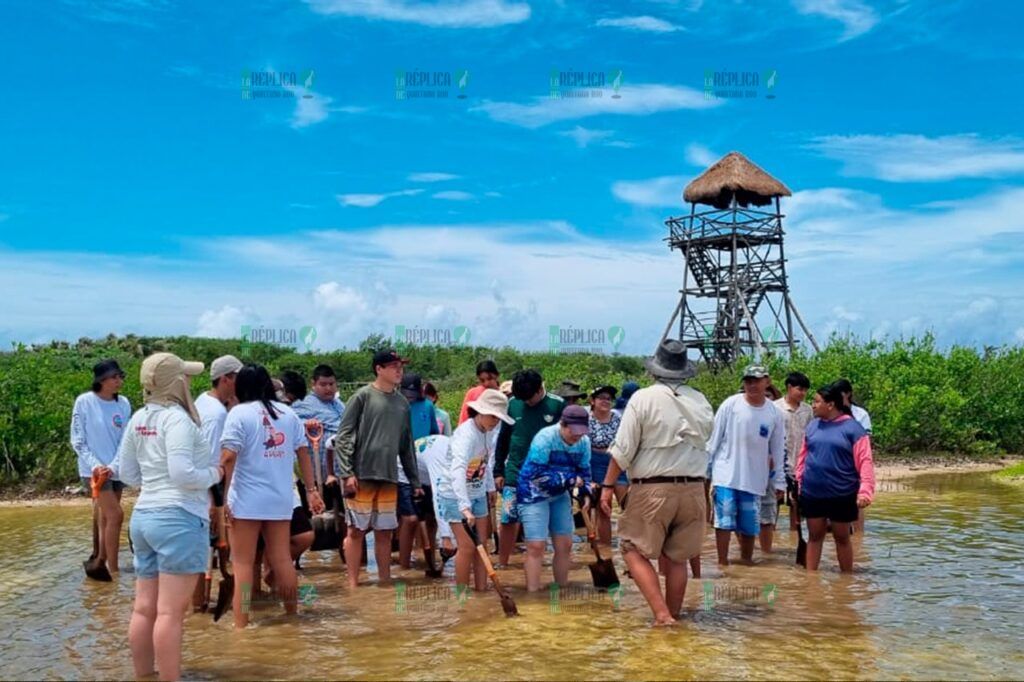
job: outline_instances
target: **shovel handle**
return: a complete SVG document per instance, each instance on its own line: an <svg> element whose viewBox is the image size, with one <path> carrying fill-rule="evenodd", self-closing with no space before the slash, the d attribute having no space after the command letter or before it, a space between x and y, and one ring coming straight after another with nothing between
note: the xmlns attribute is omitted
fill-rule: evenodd
<svg viewBox="0 0 1024 682"><path fill-rule="evenodd" d="M91 495L94 500L98 498L102 487L109 477L109 473L101 472L96 472L92 474L90 481Z"/></svg>
<svg viewBox="0 0 1024 682"><path fill-rule="evenodd" d="M496 576L496 572L490 560L487 550L483 545L475 528L464 518L462 524L472 540L480 557L484 564L488 577L494 580Z"/></svg>

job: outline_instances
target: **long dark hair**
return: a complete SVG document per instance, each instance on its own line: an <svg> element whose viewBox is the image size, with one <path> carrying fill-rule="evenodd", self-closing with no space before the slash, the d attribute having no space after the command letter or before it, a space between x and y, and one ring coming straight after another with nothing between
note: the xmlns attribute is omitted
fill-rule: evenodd
<svg viewBox="0 0 1024 682"><path fill-rule="evenodd" d="M278 413L271 403L277 398L270 374L264 366L256 364L248 364L239 371L236 379L235 388L236 396L240 403L255 401L261 402L274 421L278 418Z"/></svg>
<svg viewBox="0 0 1024 682"><path fill-rule="evenodd" d="M852 417L852 411L850 407L846 405L841 388L835 382L822 387L817 390L817 394L820 395L824 402L831 403L842 413Z"/></svg>

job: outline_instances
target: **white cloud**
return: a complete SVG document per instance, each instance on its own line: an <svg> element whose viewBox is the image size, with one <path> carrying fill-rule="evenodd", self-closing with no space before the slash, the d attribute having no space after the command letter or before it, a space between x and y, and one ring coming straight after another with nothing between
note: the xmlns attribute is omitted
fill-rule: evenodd
<svg viewBox="0 0 1024 682"><path fill-rule="evenodd" d="M432 198L437 199L455 201L468 201L474 198L473 194L463 191L450 190L438 192L432 195Z"/></svg>
<svg viewBox="0 0 1024 682"><path fill-rule="evenodd" d="M832 314L839 320L845 322L857 322L863 319L864 316L860 313L847 310L847 309L842 305L833 307Z"/></svg>
<svg viewBox="0 0 1024 682"><path fill-rule="evenodd" d="M530 6L523 2L509 2L505 0L443 0L429 3L410 0L305 0L314 12L327 15L337 15L370 19L419 24L432 27L451 28L484 28L518 23L528 20L531 13Z"/></svg>
<svg viewBox="0 0 1024 682"><path fill-rule="evenodd" d="M244 312L240 308L230 305L224 305L218 310L207 310L201 313L194 335L202 337L224 338L241 337L241 327L246 324L253 325L254 319L251 311Z"/></svg>
<svg viewBox="0 0 1024 682"><path fill-rule="evenodd" d="M898 134L894 135L871 135L827 136L815 138L809 146L827 157L844 162L843 172L847 175L870 177L893 182L922 181L940 181L961 178L994 177L1024 172L1024 140L1013 138L987 140L973 134L960 134L930 138L922 135Z"/></svg>
<svg viewBox="0 0 1024 682"><path fill-rule="evenodd" d="M858 0L793 0L793 4L799 13L807 15L817 15L841 22L845 28L839 42L847 41L871 30L878 23L879 18L874 9Z"/></svg>
<svg viewBox="0 0 1024 682"><path fill-rule="evenodd" d="M621 201L643 207L680 207L683 203L682 192L688 180L681 176L665 176L637 181L617 181L612 186L612 194Z"/></svg>
<svg viewBox="0 0 1024 682"><path fill-rule="evenodd" d="M703 109L720 106L724 100L716 99L705 99L703 92L688 87L657 84L639 84L635 85L623 85L620 89L621 98L612 98L608 92L603 97L537 98L530 104L507 102L485 101L470 111L481 111L494 120L533 129L564 120L573 120L603 114L616 114L641 116L666 111L685 109Z"/></svg>
<svg viewBox="0 0 1024 682"><path fill-rule="evenodd" d="M429 183L446 181L458 179L460 176L454 174L442 172L419 172L410 174L407 179L412 182Z"/></svg>
<svg viewBox="0 0 1024 682"><path fill-rule="evenodd" d="M713 164L721 158L721 155L715 153L705 146L697 143L692 143L687 146L685 153L685 157L688 163L698 167L705 168Z"/></svg>
<svg viewBox="0 0 1024 682"><path fill-rule="evenodd" d="M598 141L611 137L614 133L614 131L590 129L577 125L573 129L559 132L558 134L573 139L579 148L586 148L591 142Z"/></svg>
<svg viewBox="0 0 1024 682"><path fill-rule="evenodd" d="M1019 343L1024 344L1024 327L1018 327L1015 332L1015 340Z"/></svg>
<svg viewBox="0 0 1024 682"><path fill-rule="evenodd" d="M296 103L290 122L291 127L295 129L304 128L325 121L329 115L332 98L315 92L304 84L292 86L285 83L282 87L294 96ZM315 75L311 73L309 77L311 86Z"/></svg>
<svg viewBox="0 0 1024 682"><path fill-rule="evenodd" d="M404 190L396 191L385 193L361 193L339 194L335 197L341 205L348 207L360 207L364 208L373 207L390 198L404 196L413 196L422 192L422 189L408 189Z"/></svg>
<svg viewBox="0 0 1024 682"><path fill-rule="evenodd" d="M664 33L684 30L682 27L661 19L654 17L645 15L643 16L626 16L615 18L606 18L598 20L596 25L600 27L613 27L636 31Z"/></svg>

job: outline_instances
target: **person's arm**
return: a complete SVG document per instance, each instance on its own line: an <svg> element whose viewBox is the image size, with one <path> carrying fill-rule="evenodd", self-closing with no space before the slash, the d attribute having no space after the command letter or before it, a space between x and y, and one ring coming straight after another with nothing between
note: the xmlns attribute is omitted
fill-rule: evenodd
<svg viewBox="0 0 1024 682"><path fill-rule="evenodd" d="M511 437L512 427L503 421L500 426L495 452L495 458L493 476L497 485L499 479L503 482L505 475L505 467L509 453Z"/></svg>
<svg viewBox="0 0 1024 682"><path fill-rule="evenodd" d="M350 400L347 406L334 441L334 448L337 455L337 477L346 479L354 476L354 456L356 441L356 434L358 430L365 394L357 392Z"/></svg>
<svg viewBox="0 0 1024 682"><path fill-rule="evenodd" d="M411 423L408 413L405 413L399 445L399 458L411 487L414 491L422 488L418 475L418 466L416 460L416 452L412 434Z"/></svg>
<svg viewBox="0 0 1024 682"><path fill-rule="evenodd" d="M806 435L802 441L802 442L799 454L797 458L796 469L795 476L798 484L802 484L802 477L804 472L808 450L807 449Z"/></svg>
<svg viewBox="0 0 1024 682"><path fill-rule="evenodd" d="M719 409L714 417L714 425L711 437L708 443L708 479L711 480L715 460L718 452L725 444L727 437L727 429L729 405L725 402Z"/></svg>
<svg viewBox="0 0 1024 682"><path fill-rule="evenodd" d="M164 438L169 478L174 485L180 488L192 490L205 490L221 479L220 467L216 465L201 468L196 466L196 454L195 446L198 428L187 416L183 415L178 419L167 422ZM199 442L205 446L205 441L200 437ZM203 452L204 460L208 456L208 452Z"/></svg>
<svg viewBox="0 0 1024 682"><path fill-rule="evenodd" d="M784 492L786 489L786 480L785 476L786 466L785 443L785 423L781 414L777 414L775 426L769 444L770 455L773 461L774 481L774 486L777 491Z"/></svg>
<svg viewBox="0 0 1024 682"><path fill-rule="evenodd" d="M87 437L87 409L85 400L78 399L75 403L73 408L70 433L71 445L77 455L81 457L90 471L105 466L90 449Z"/></svg>
<svg viewBox="0 0 1024 682"><path fill-rule="evenodd" d="M865 434L854 444L853 451L856 468L860 477L860 484L858 492L858 506L863 507L872 504L875 491L875 480L872 449L869 435Z"/></svg>
<svg viewBox="0 0 1024 682"><path fill-rule="evenodd" d="M335 437L327 438L325 449L326 471L325 484L331 484L336 480L335 469L334 447Z"/></svg>
<svg viewBox="0 0 1024 682"><path fill-rule="evenodd" d="M591 469L590 465L591 451L591 446L589 436L584 436L581 440L584 446L582 451L576 461L576 476L582 480L584 486L590 488L591 478Z"/></svg>
<svg viewBox="0 0 1024 682"><path fill-rule="evenodd" d="M428 435L439 435L440 431L438 424L437 414L432 403L428 403L430 429Z"/></svg>
<svg viewBox="0 0 1024 682"><path fill-rule="evenodd" d="M116 459L115 477L122 482L133 487L139 487L141 483L141 469L138 462L138 445L132 423L129 422L126 433L121 441Z"/></svg>
<svg viewBox="0 0 1024 682"><path fill-rule="evenodd" d="M495 465L495 445L498 433L491 433L485 434L485 438L488 442L487 453L488 451L488 460L485 464L485 489L488 493L492 493L496 492L496 488L493 470Z"/></svg>
<svg viewBox="0 0 1024 682"><path fill-rule="evenodd" d="M612 479L610 467L604 481L599 483L606 486L615 486L614 482L622 470L628 470L638 451L642 435L642 428L636 402L631 402L626 406L613 442L608 450L612 461L616 464L616 477Z"/></svg>

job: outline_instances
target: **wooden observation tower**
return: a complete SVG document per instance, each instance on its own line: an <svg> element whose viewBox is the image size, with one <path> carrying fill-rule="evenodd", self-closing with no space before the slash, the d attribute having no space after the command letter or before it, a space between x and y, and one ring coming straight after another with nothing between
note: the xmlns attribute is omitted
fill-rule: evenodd
<svg viewBox="0 0 1024 682"><path fill-rule="evenodd" d="M792 195L788 188L738 152L730 152L686 186L682 198L691 205L689 216L670 218L666 221L670 233L666 240L671 248L680 250L685 260L680 301L661 338L667 338L678 318L678 337L688 349L695 349L709 366L717 368L733 364L742 355L758 357L781 347L792 353L799 341L793 333L796 322L815 351L819 347L799 314L790 296L785 265L783 231L779 197Z"/></svg>

